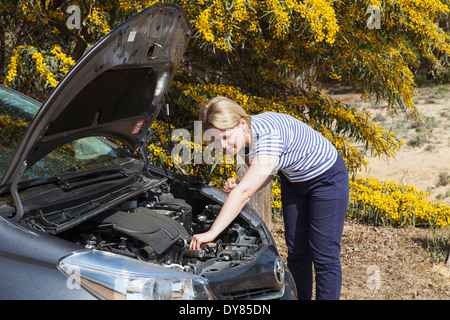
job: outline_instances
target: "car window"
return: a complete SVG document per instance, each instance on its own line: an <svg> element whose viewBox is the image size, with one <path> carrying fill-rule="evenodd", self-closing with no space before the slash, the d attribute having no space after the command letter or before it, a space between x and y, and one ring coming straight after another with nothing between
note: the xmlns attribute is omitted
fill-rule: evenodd
<svg viewBox="0 0 450 320"><path fill-rule="evenodd" d="M19 143L21 138L28 127L32 119L37 112L40 106L39 102L34 102L30 99L1 87L0 88L0 178L2 178Z"/></svg>
<svg viewBox="0 0 450 320"><path fill-rule="evenodd" d="M41 159L27 170L23 176L21 181L35 179L47 175L78 171L90 170L99 167L122 163L129 160L125 153L119 148L100 137L88 137L73 141L54 150ZM16 149L23 135L40 107L39 103L6 88L0 86L0 178L3 176Z"/></svg>
<svg viewBox="0 0 450 320"><path fill-rule="evenodd" d="M21 181L35 179L47 175L89 170L104 166L117 165L130 160L121 149L115 147L111 144L108 144L104 138L96 137L88 137L82 139L76 140L54 150L41 159L27 170L23 176Z"/></svg>

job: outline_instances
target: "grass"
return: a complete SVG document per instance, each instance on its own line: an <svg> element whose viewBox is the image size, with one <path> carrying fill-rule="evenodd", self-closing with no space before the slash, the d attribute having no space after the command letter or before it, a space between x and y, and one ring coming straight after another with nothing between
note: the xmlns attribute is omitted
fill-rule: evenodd
<svg viewBox="0 0 450 320"><path fill-rule="evenodd" d="M446 185L450 184L450 174L447 172L441 172L440 174L439 172L439 177L438 179L437 186L448 186Z"/></svg>
<svg viewBox="0 0 450 320"><path fill-rule="evenodd" d="M448 191L443 194L444 193L439 193L436 197L436 199L441 200L445 199L449 197L450 197L450 190L448 190Z"/></svg>

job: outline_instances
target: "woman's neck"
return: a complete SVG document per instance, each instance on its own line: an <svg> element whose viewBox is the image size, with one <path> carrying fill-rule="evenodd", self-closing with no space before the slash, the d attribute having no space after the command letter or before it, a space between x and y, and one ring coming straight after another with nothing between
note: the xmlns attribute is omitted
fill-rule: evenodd
<svg viewBox="0 0 450 320"><path fill-rule="evenodd" d="M250 150L252 143L252 132L251 130L247 130L245 135L244 138L244 148L245 154L248 154Z"/></svg>

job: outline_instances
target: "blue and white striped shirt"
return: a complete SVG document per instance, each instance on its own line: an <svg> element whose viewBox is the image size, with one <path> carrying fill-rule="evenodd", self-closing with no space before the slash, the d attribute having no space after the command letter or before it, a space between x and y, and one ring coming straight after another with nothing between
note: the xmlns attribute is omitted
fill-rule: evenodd
<svg viewBox="0 0 450 320"><path fill-rule="evenodd" d="M270 112L251 116L252 123L251 123L253 138L251 147L247 156L251 162L256 155L275 155L279 156L278 162L275 169L276 171L280 170L293 182L305 181L316 177L324 172L333 165L337 157L338 153L334 146L321 134L299 120L289 115L280 113L268 113Z"/></svg>

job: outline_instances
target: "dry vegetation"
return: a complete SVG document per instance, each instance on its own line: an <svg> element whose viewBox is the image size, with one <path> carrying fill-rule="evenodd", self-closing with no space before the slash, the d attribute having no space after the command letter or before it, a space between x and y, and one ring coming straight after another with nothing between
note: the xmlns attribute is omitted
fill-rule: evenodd
<svg viewBox="0 0 450 320"><path fill-rule="evenodd" d="M341 253L343 280L341 299L350 300L376 299L381 300L409 300L413 299L430 300L450 300L450 271L443 263L449 248L450 230L432 231L413 227L393 228L372 226L352 220L347 220L344 229ZM272 225L272 231L279 248L282 258L286 260L286 248L284 240L283 223L278 216Z"/></svg>
<svg viewBox="0 0 450 320"><path fill-rule="evenodd" d="M343 284L341 298L345 300L365 299L402 300L420 299L425 300L450 300L450 268L445 265L450 251L450 226L436 230L417 228L410 226L399 228L384 226L373 226L353 220L347 220L344 229L341 254L343 273ZM363 108L370 108L375 120L382 128L391 129L405 142L394 159L371 159L367 171L360 174L415 186L420 190L430 193L430 200L450 205L450 85L436 87L418 88L415 104L424 117L424 122L407 118L402 114L394 116L387 115L383 105L377 106L360 100L358 95L343 93L333 95L345 102ZM272 231L283 258L286 259L286 249L284 241L283 224L280 217L276 217L272 225Z"/></svg>

